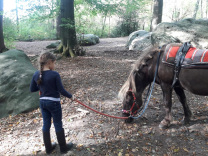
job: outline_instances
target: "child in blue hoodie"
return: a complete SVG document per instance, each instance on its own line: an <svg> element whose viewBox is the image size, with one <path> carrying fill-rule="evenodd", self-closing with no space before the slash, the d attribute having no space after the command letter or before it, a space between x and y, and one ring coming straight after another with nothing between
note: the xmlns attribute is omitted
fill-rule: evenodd
<svg viewBox="0 0 208 156"><path fill-rule="evenodd" d="M61 153L66 153L71 149L73 145L72 143L67 143L66 145L65 135L62 122L62 110L60 102L60 94L61 94L66 97L71 98L73 98L71 94L65 90L62 84L60 76L58 72L54 71L55 67L55 62L56 58L55 57L52 53L48 52L46 52L41 55L39 59L40 69L40 70L35 72L32 79L30 86L31 93L32 92L34 92L39 91L40 97L40 107L43 119L43 129L42 127L44 146L45 144L46 153L49 154L55 149L56 145L56 143L51 144L50 131L51 123L51 119L53 119L53 123L55 128L57 138L60 148Z"/></svg>

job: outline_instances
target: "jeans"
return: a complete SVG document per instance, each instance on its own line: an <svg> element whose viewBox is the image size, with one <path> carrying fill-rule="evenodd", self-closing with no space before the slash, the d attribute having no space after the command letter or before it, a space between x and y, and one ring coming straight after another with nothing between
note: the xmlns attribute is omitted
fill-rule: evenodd
<svg viewBox="0 0 208 156"><path fill-rule="evenodd" d="M53 118L53 122L55 129L56 132L62 131L63 127L62 120L62 111L60 102L48 100L40 100L40 106L43 119L43 126L42 130L45 132L49 132L50 131L51 123L51 118Z"/></svg>

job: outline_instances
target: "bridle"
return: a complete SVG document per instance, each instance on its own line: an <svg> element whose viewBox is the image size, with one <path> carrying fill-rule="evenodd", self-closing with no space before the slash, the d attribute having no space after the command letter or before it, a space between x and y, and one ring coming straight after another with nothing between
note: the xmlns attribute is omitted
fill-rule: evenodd
<svg viewBox="0 0 208 156"><path fill-rule="evenodd" d="M131 90L133 89L129 89L128 93L129 92L132 92L133 99L133 103L130 109L131 110L124 110L123 108L122 113L126 114L130 114L130 116L135 116L138 112L140 108L138 104L136 102L136 98L135 93ZM133 112L134 105L135 107L136 105L138 109L137 110Z"/></svg>

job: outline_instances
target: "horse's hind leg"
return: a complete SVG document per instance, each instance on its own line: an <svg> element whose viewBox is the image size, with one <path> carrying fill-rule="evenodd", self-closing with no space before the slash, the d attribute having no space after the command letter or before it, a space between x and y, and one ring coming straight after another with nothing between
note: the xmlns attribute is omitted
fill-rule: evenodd
<svg viewBox="0 0 208 156"><path fill-rule="evenodd" d="M186 97L184 91L181 87L175 87L174 89L180 102L181 102L184 110L184 116L185 116L183 120L184 124L190 123L189 122L192 115L192 113L187 103Z"/></svg>

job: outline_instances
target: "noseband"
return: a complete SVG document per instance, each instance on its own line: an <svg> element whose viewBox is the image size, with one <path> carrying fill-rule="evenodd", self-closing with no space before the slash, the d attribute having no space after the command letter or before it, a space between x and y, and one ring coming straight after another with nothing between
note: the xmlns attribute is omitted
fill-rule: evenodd
<svg viewBox="0 0 208 156"><path fill-rule="evenodd" d="M136 103L136 97L134 93L130 88L129 91L132 92L133 98L133 103L131 108L129 109L131 110L122 110L122 113L126 114L130 114L130 116L132 116L136 115L139 109L139 107ZM138 109L136 111L132 112L133 109L136 104Z"/></svg>

